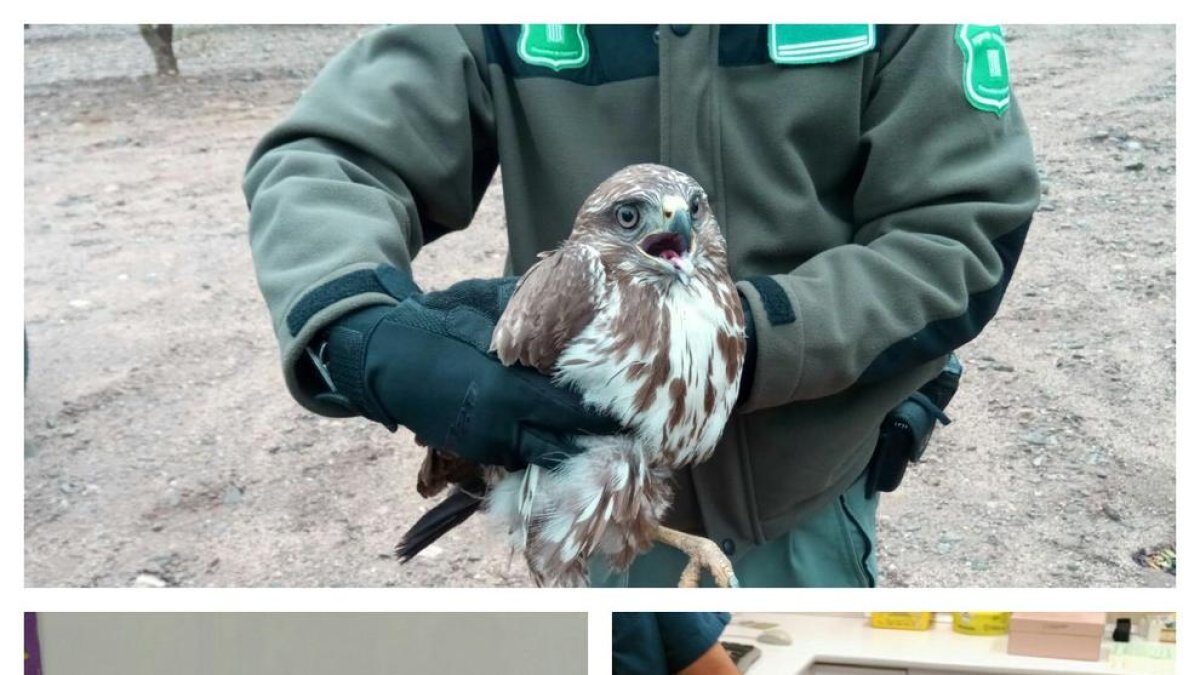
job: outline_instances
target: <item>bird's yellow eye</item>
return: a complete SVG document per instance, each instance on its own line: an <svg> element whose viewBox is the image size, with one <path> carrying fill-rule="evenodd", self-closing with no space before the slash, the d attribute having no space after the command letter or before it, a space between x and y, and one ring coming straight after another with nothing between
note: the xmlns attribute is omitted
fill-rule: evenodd
<svg viewBox="0 0 1200 675"><path fill-rule="evenodd" d="M702 206L702 199L700 194L694 194L689 201L689 211L692 217L698 216Z"/></svg>
<svg viewBox="0 0 1200 675"><path fill-rule="evenodd" d="M630 204L622 204L617 207L615 211L616 220L621 227L627 229L632 229L638 225L640 218L640 214L637 208Z"/></svg>

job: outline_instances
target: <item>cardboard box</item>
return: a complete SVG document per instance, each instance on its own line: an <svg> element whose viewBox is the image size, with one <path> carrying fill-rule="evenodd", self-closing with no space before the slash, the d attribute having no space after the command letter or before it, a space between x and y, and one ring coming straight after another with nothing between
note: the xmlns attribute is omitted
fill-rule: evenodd
<svg viewBox="0 0 1200 675"><path fill-rule="evenodd" d="M1010 654L1095 661L1099 660L1105 628L1106 618L1105 613L1058 613L1014 612L1011 617L1008 650Z"/></svg>

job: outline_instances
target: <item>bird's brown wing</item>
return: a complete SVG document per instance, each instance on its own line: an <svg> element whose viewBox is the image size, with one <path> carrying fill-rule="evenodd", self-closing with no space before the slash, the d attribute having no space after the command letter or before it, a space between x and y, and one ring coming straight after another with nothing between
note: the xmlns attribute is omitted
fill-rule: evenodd
<svg viewBox="0 0 1200 675"><path fill-rule="evenodd" d="M526 272L519 281L513 296L494 330L491 347L506 366L518 363L532 367L545 374L551 374L556 362L568 343L594 319L604 286L605 274L598 253L589 246L569 242L561 248L545 257Z"/></svg>
<svg viewBox="0 0 1200 675"><path fill-rule="evenodd" d="M549 375L563 349L594 317L598 294L602 286L604 273L597 254L589 247L568 242L565 246L546 256L529 270L519 281L513 296L494 330L491 347L506 366L519 362ZM449 485L462 483L481 476L482 466L430 447L418 476L418 492L425 497L432 497Z"/></svg>

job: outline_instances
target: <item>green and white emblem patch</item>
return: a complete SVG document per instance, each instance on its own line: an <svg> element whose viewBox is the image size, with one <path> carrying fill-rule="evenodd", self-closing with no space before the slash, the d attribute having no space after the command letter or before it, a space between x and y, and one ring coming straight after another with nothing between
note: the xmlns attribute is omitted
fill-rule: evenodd
<svg viewBox="0 0 1200 675"><path fill-rule="evenodd" d="M589 48L585 32L585 26L581 24L523 24L521 30L518 45L518 53L521 59L527 63L551 68L556 71L565 69L580 68L586 65L589 59Z"/></svg>
<svg viewBox="0 0 1200 675"><path fill-rule="evenodd" d="M842 60L867 52L875 47L876 33L874 24L770 24L768 32L768 46L771 59L778 64L792 65L824 63Z"/></svg>
<svg viewBox="0 0 1200 675"><path fill-rule="evenodd" d="M963 83L965 98L975 108L1001 116L1008 107L1011 99L1009 70L1003 32L1001 26L964 24L956 27L955 38L964 55Z"/></svg>

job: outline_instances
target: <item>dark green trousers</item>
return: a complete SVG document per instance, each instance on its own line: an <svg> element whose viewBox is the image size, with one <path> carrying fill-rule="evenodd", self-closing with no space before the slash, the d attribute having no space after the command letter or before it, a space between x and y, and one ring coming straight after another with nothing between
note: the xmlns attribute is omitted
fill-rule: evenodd
<svg viewBox="0 0 1200 675"><path fill-rule="evenodd" d="M737 577L742 587L874 587L876 580L876 518L878 495L866 498L864 475L845 492L827 506L813 514L787 535L757 547L738 557L734 564ZM593 561L590 571L591 585L597 587L675 587L687 560L679 550L659 544L640 557L625 572L613 572L599 557ZM712 579L705 573L702 585L712 586Z"/></svg>

